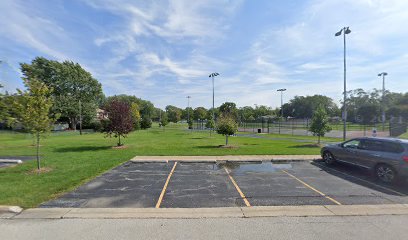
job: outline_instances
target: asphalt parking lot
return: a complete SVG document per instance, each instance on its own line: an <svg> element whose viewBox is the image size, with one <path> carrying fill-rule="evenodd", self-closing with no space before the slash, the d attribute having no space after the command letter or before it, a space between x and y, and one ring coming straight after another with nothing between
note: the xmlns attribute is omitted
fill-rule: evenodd
<svg viewBox="0 0 408 240"><path fill-rule="evenodd" d="M305 205L335 205L408 203L408 184L404 180L392 185L385 185L378 182L365 170L345 165L325 166L321 161L312 162L296 162L274 163L270 162L246 163L197 163L179 162L157 163L138 163L128 162L102 175L57 199L43 203L40 207L76 207L103 208L126 207L149 208L198 208L209 207L260 206Z"/></svg>

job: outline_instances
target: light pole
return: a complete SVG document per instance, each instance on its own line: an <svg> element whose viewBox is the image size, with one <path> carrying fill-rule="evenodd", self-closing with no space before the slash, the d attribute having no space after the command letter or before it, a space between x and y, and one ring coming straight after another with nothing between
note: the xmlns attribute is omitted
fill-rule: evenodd
<svg viewBox="0 0 408 240"><path fill-rule="evenodd" d="M283 118L283 92L287 90L283 88L281 89L276 90L279 92L281 92L281 116L279 120L279 133L280 135L281 122L281 118Z"/></svg>
<svg viewBox="0 0 408 240"><path fill-rule="evenodd" d="M188 116L187 121L189 124L190 119L189 104L191 96L187 96L186 98L188 99L188 103L187 112Z"/></svg>
<svg viewBox="0 0 408 240"><path fill-rule="evenodd" d="M335 35L336 37L342 35L343 32L344 52L344 87L343 111L343 141L345 141L346 137L346 125L347 117L346 98L347 94L346 89L346 34L352 33L350 32L352 31L348 28L350 27L343 27L339 32L335 33Z"/></svg>
<svg viewBox="0 0 408 240"><path fill-rule="evenodd" d="M208 76L212 78L212 88L213 92L212 97L213 102L212 103L212 120L215 121L215 114L214 99L214 77L219 75L219 73L216 72L212 73Z"/></svg>
<svg viewBox="0 0 408 240"><path fill-rule="evenodd" d="M383 82L382 85L382 105L381 103L382 107L382 126L384 132L385 130L385 118L386 120L385 111L385 76L389 75L388 74L387 72L381 72L383 73L379 73L378 76L382 77Z"/></svg>

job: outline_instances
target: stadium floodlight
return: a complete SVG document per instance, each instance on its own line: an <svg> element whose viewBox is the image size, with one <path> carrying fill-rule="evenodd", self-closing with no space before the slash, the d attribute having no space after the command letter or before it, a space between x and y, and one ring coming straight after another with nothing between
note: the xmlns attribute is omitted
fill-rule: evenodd
<svg viewBox="0 0 408 240"><path fill-rule="evenodd" d="M279 128L278 128L279 130L278 131L280 135L280 128L281 122L281 118L283 118L283 92L287 90L288 89L282 88L277 90L279 92L281 92L281 115L279 123Z"/></svg>
<svg viewBox="0 0 408 240"><path fill-rule="evenodd" d="M343 93L344 97L343 102L343 141L347 140L346 139L346 129L347 113L347 109L346 100L347 96L346 81L346 34L352 33L350 32L352 31L348 28L350 27L343 27L340 31L335 33L335 35L336 37L342 35L343 32L344 52L344 88Z"/></svg>
<svg viewBox="0 0 408 240"><path fill-rule="evenodd" d="M212 120L215 121L215 116L214 101L214 77L219 75L219 73L216 72L212 73L208 76L212 78L212 88L213 92L212 99L213 100L212 105Z"/></svg>
<svg viewBox="0 0 408 240"><path fill-rule="evenodd" d="M382 128L384 132L385 130L385 121L386 117L385 112L385 76L389 75L388 74L387 72L381 72L383 73L379 73L378 76L381 77L382 75L382 81L383 79L382 86L382 105L381 103L382 107Z"/></svg>

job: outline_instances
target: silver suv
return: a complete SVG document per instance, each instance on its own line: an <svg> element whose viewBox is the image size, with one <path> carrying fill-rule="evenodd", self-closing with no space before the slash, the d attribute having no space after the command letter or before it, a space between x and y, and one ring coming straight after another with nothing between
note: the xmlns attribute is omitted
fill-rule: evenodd
<svg viewBox="0 0 408 240"><path fill-rule="evenodd" d="M408 178L408 140L388 138L373 138L366 137L362 138L356 138L339 144L327 145L321 149L321 155L326 164L330 165L337 161L351 164L372 170L377 178L384 182L389 183L393 182L398 177Z"/></svg>

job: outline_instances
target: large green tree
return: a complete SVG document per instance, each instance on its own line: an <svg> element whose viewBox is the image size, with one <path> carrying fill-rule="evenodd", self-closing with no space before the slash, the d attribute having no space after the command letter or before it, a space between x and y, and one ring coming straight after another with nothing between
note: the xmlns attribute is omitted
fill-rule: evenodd
<svg viewBox="0 0 408 240"><path fill-rule="evenodd" d="M168 118L170 122L176 123L180 121L181 119L182 113L182 109L179 108L172 105L169 105L165 108L168 115Z"/></svg>
<svg viewBox="0 0 408 240"><path fill-rule="evenodd" d="M41 137L52 129L52 125L55 121L57 116L51 114L51 109L53 105L52 90L44 83L34 78L25 78L24 82L27 88L26 92L17 89L17 95L13 99L13 110L17 122L21 123L24 128L35 136L36 144L36 150L37 168L40 169L41 167L39 154L40 142Z"/></svg>
<svg viewBox="0 0 408 240"><path fill-rule="evenodd" d="M69 61L60 62L40 57L36 57L30 64L24 63L20 64L24 79L36 78L45 83L48 87L53 89L52 95L55 101L52 111L55 112L61 113L61 120L65 119L69 122L72 129L76 129L76 126L79 121L81 129L82 124L81 119L86 119L93 120L96 116L96 110L100 101L103 97L101 84L88 72L82 68L79 64Z"/></svg>
<svg viewBox="0 0 408 240"><path fill-rule="evenodd" d="M333 101L332 99L326 96L320 95L315 95L311 96L296 96L287 103L283 105L283 116L287 117L304 118L311 118L315 110L320 106L324 108L328 115L332 117L340 115L340 111L337 105ZM279 116L281 110L279 108Z"/></svg>

